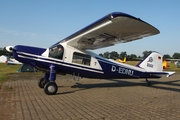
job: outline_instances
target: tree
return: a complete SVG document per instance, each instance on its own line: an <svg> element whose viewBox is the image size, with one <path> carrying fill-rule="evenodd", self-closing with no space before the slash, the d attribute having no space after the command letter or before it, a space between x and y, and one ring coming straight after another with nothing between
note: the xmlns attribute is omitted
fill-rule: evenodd
<svg viewBox="0 0 180 120"><path fill-rule="evenodd" d="M110 53L109 52L105 52L103 55L104 58L108 58L109 60L110 56Z"/></svg>
<svg viewBox="0 0 180 120"><path fill-rule="evenodd" d="M144 51L143 54L143 58L147 57L151 52L152 54L152 51Z"/></svg>
<svg viewBox="0 0 180 120"><path fill-rule="evenodd" d="M145 51L141 54L143 54L143 57L139 56L134 55L136 54L127 55L126 51L122 52L118 55L119 54L115 51L110 52L106 52L102 54L101 52L99 55L99 56L103 56L102 57L110 59L110 58L113 59L119 59L117 58L122 59L124 59L126 57L127 60L140 60L146 57L151 53L153 52L151 51L146 51L148 50ZM170 55L166 54L163 56L163 58L164 60L172 58L176 59L180 59L180 53L174 53L172 57ZM1 49L0 51L0 56L1 54Z"/></svg>
<svg viewBox="0 0 180 120"><path fill-rule="evenodd" d="M166 54L163 56L163 60L170 59L172 57L170 55Z"/></svg>
<svg viewBox="0 0 180 120"><path fill-rule="evenodd" d="M174 58L172 59L180 59L180 53L174 53L172 57Z"/></svg>
<svg viewBox="0 0 180 120"><path fill-rule="evenodd" d="M130 54L132 55L127 55L126 59L129 61L132 60L136 60L137 56L134 54Z"/></svg>
<svg viewBox="0 0 180 120"><path fill-rule="evenodd" d="M122 51L119 55L119 58L121 59L125 59L123 58L127 57L127 54L125 50L123 53Z"/></svg>
<svg viewBox="0 0 180 120"><path fill-rule="evenodd" d="M130 57L131 59L129 60L134 60L138 57L134 54L131 54Z"/></svg>
<svg viewBox="0 0 180 120"><path fill-rule="evenodd" d="M99 56L104 57L102 53L100 53Z"/></svg>
<svg viewBox="0 0 180 120"><path fill-rule="evenodd" d="M114 59L115 60L119 58L119 54L117 52L113 51L110 53L110 59Z"/></svg>

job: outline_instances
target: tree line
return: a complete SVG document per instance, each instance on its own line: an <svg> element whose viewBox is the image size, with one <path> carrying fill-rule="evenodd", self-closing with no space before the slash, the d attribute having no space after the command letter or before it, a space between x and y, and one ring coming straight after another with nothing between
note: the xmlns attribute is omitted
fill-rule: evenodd
<svg viewBox="0 0 180 120"><path fill-rule="evenodd" d="M138 56L135 54L131 54L129 55L125 52L127 51L120 52L118 55L118 52L114 51L110 52L107 52L101 53L98 55L108 59L115 59L113 60L120 59L124 59L126 56L126 59L130 61L131 60L139 60L144 58L148 56L152 51L146 51L142 52L142 56ZM163 60L170 59L180 59L180 53L175 53L171 56L168 54L166 54L163 56Z"/></svg>

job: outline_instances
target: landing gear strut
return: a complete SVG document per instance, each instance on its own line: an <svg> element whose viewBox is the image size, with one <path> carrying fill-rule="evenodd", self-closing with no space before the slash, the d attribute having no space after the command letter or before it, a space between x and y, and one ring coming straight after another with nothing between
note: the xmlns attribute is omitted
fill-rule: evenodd
<svg viewBox="0 0 180 120"><path fill-rule="evenodd" d="M56 79L56 70L54 65L51 65L50 68L50 72L46 72L44 75L44 78L41 78L38 83L38 85L40 88L44 88L44 92L48 95L52 95L56 94L57 90L58 92L58 87L55 81Z"/></svg>
<svg viewBox="0 0 180 120"><path fill-rule="evenodd" d="M146 78L146 81L149 87L151 84L151 82L147 80L149 79Z"/></svg>

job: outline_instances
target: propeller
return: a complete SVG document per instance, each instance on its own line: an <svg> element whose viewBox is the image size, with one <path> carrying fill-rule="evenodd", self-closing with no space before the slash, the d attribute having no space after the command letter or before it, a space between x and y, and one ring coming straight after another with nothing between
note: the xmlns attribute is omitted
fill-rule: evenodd
<svg viewBox="0 0 180 120"><path fill-rule="evenodd" d="M14 46L8 46L4 48L6 49L4 50L7 50L9 52L13 52Z"/></svg>

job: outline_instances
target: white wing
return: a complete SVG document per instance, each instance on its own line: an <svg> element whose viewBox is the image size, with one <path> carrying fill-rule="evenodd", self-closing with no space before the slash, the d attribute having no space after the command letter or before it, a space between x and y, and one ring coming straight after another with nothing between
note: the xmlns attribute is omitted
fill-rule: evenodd
<svg viewBox="0 0 180 120"><path fill-rule="evenodd" d="M59 42L52 46L52 47L60 43L64 43L65 42L69 45L76 48L81 49L85 49L83 50L89 49L93 50L96 49L111 46L115 44L133 41L134 40L141 39L141 38L153 35L160 33L159 30L147 23L141 20L140 19L127 14L118 12L114 12L114 13L109 14L106 16L88 26L77 32Z"/></svg>

